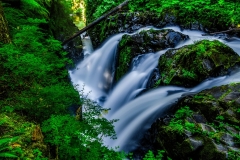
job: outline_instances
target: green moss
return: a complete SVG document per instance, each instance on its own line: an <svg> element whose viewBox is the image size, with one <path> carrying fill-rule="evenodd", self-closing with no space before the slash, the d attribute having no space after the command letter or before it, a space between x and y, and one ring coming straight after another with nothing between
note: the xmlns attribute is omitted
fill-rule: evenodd
<svg viewBox="0 0 240 160"><path fill-rule="evenodd" d="M186 139L186 141L185 139L181 145L181 149L183 154L188 154L194 151L192 150L195 148L193 148L189 139Z"/></svg>
<svg viewBox="0 0 240 160"><path fill-rule="evenodd" d="M220 68L222 68L226 71L229 68L240 62L240 58L232 49L227 46L216 40L214 41L203 40L201 41L195 42L195 44L183 47L177 50L170 50L160 57L158 66L160 71L166 75L162 79L163 84L172 84L176 85L179 84L189 86L195 85L199 83L208 77L218 74ZM173 76L171 72L173 69L177 73Z"/></svg>
<svg viewBox="0 0 240 160"><path fill-rule="evenodd" d="M199 159L208 160L216 159L221 160L225 160L226 158L226 154L222 152L217 151L215 146L210 138L204 137L204 148L200 151L199 155Z"/></svg>
<svg viewBox="0 0 240 160"><path fill-rule="evenodd" d="M130 47L125 47L122 51L119 56L118 63L121 64L117 67L116 74L116 79L117 81L120 80L121 77L125 74L126 74L129 68L129 66L131 62L132 57L131 52L131 51Z"/></svg>

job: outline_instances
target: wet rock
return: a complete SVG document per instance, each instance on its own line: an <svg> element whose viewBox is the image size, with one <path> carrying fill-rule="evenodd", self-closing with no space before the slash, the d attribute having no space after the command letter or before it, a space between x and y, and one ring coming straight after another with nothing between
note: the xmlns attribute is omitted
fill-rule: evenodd
<svg viewBox="0 0 240 160"><path fill-rule="evenodd" d="M202 63L204 68L208 70L212 70L213 69L212 62L211 64L210 60L206 59L203 59Z"/></svg>
<svg viewBox="0 0 240 160"><path fill-rule="evenodd" d="M223 126L227 129L226 130L232 134L239 134L239 132L235 129L234 128L227 125Z"/></svg>
<svg viewBox="0 0 240 160"><path fill-rule="evenodd" d="M234 100L240 98L240 92L232 92L228 94L224 99L225 102L226 100L226 102Z"/></svg>
<svg viewBox="0 0 240 160"><path fill-rule="evenodd" d="M185 135L188 137L189 137L193 136L192 132L188 131L189 130L184 130Z"/></svg>
<svg viewBox="0 0 240 160"><path fill-rule="evenodd" d="M169 32L166 36L167 41L171 47L175 47L178 43L184 39L188 39L188 37L184 35L182 35L177 32Z"/></svg>
<svg viewBox="0 0 240 160"><path fill-rule="evenodd" d="M216 132L216 128L215 130L212 126L205 124L201 123L199 124L202 130L202 131L211 132Z"/></svg>
<svg viewBox="0 0 240 160"><path fill-rule="evenodd" d="M170 123L171 119L172 118L167 117L163 119L163 122L167 125Z"/></svg>
<svg viewBox="0 0 240 160"><path fill-rule="evenodd" d="M229 151L231 151L240 152L240 149L235 147L227 147Z"/></svg>
<svg viewBox="0 0 240 160"><path fill-rule="evenodd" d="M203 29L202 25L198 22L194 22L190 23L190 29L195 30L202 30Z"/></svg>
<svg viewBox="0 0 240 160"><path fill-rule="evenodd" d="M240 58L237 53L236 53L229 47L222 43L218 41L212 41L204 40L196 43L192 45L185 46L179 49L168 50L166 53L159 58L159 64L158 66L161 73L161 81L160 85L179 85L187 87L192 87L198 84L204 80L210 77L214 77L228 74L228 70L240 63ZM236 93L233 95L236 96Z"/></svg>
<svg viewBox="0 0 240 160"><path fill-rule="evenodd" d="M227 159L227 148L220 144L218 144L214 143L211 139L207 138L204 138L204 146L202 150L200 152L199 150L198 159L207 160L223 160Z"/></svg>
<svg viewBox="0 0 240 160"><path fill-rule="evenodd" d="M170 26L176 24L176 17L170 14L166 14L164 18L164 23L166 23L166 25Z"/></svg>
<svg viewBox="0 0 240 160"><path fill-rule="evenodd" d="M160 77L159 69L157 68L156 67L150 76L147 84L147 88L153 88L157 82Z"/></svg>
<svg viewBox="0 0 240 160"><path fill-rule="evenodd" d="M130 64L133 58L139 55L151 52L156 52L164 49L168 47L173 47L179 43L189 38L189 37L185 35L178 32L176 32L170 29L162 30L155 30L151 29L146 31L142 31L137 34L131 35L124 35L121 40L119 44L117 63L116 77L116 81L117 81L129 70L129 66L126 64ZM153 86L155 85L150 85Z"/></svg>
<svg viewBox="0 0 240 160"><path fill-rule="evenodd" d="M240 98L238 98L234 101L238 104L240 104Z"/></svg>
<svg viewBox="0 0 240 160"><path fill-rule="evenodd" d="M220 140L227 145L231 147L234 147L235 143L234 142L234 137L227 133L225 133L221 136Z"/></svg>
<svg viewBox="0 0 240 160"><path fill-rule="evenodd" d="M204 145L203 141L194 139L195 138L189 138L185 140L184 140L182 144L181 145L182 149L183 147L183 152L186 154L188 154L195 151Z"/></svg>
<svg viewBox="0 0 240 160"><path fill-rule="evenodd" d="M187 117L186 120L191 123L196 123L196 122L193 118Z"/></svg>
<svg viewBox="0 0 240 160"><path fill-rule="evenodd" d="M235 113L231 110L229 108L226 112L227 115L234 117L236 117Z"/></svg>
<svg viewBox="0 0 240 160"><path fill-rule="evenodd" d="M218 151L224 153L225 155L228 150L226 147L221 144L218 144L214 143L215 146L217 150Z"/></svg>
<svg viewBox="0 0 240 160"><path fill-rule="evenodd" d="M236 101L240 98L238 97L239 91L240 83L234 83L236 84L232 84L220 86L205 90L192 97L187 97L181 100L181 105L186 105L191 106L191 108L195 110L199 110L201 114L203 114L207 121L212 121L221 113L224 118L230 123L236 124L240 124L239 121L239 112L237 112L237 107L238 109L239 105Z"/></svg>
<svg viewBox="0 0 240 160"><path fill-rule="evenodd" d="M195 114L193 115L193 119L194 119L196 123L205 123L203 124L207 123L207 120L206 119L203 115Z"/></svg>

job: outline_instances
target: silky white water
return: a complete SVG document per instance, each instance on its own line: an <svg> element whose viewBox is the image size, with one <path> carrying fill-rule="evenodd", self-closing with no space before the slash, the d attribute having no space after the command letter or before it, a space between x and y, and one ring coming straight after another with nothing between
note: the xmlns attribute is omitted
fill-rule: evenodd
<svg viewBox="0 0 240 160"><path fill-rule="evenodd" d="M123 34L117 34L109 39L99 48L77 65L76 69L69 71L72 82L79 91L83 90L82 94L102 105L105 108L112 108L106 116L109 119L119 119L119 121L115 123L115 128L118 140L109 140L107 137L104 141L105 145L112 147L119 146L119 150L129 151L135 148L137 142L141 137L145 130L149 128L156 118L166 113L171 105L177 101L182 95L196 93L202 90L216 86L227 84L234 82L240 82L240 71L236 71L231 75L205 80L204 82L193 88L184 88L172 86L162 87L150 91L136 98L135 98L138 93L145 89L149 76L157 65L159 57L166 52L166 50L155 53L146 54L135 58L132 63L130 71L114 86L112 86L117 46ZM207 36L202 36L203 32L187 30L182 31L177 27L167 27L170 29L189 35L190 39L179 44L176 48L182 47L183 45L187 45L203 39L214 40L216 39L224 43L230 47L240 55L240 39L234 37L225 39L221 37ZM144 30L154 27L148 27Z"/></svg>

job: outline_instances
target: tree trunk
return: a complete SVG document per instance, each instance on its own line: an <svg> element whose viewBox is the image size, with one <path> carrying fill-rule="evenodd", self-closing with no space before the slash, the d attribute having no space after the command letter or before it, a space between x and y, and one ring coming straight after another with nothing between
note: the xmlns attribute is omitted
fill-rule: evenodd
<svg viewBox="0 0 240 160"><path fill-rule="evenodd" d="M97 24L101 22L101 21L105 19L109 16L117 11L121 10L122 7L128 4L129 0L127 0L125 1L116 7L111 10L107 13L102 16L93 22L88 25L84 28L79 31L74 35L63 42L62 45L64 45L75 38L82 33L93 27Z"/></svg>
<svg viewBox="0 0 240 160"><path fill-rule="evenodd" d="M3 44L10 43L11 43L11 40L9 34L8 25L6 20L4 14L3 8L1 2L0 3L0 43L5 43Z"/></svg>

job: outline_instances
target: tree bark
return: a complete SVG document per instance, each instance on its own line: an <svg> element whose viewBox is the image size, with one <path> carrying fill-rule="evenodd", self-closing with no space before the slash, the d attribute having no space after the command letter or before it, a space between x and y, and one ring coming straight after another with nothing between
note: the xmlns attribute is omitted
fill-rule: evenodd
<svg viewBox="0 0 240 160"><path fill-rule="evenodd" d="M3 8L1 2L0 3L0 43L5 43L3 44L10 43L11 43L10 35L9 34L8 25L6 20L4 14Z"/></svg>
<svg viewBox="0 0 240 160"><path fill-rule="evenodd" d="M109 16L117 11L121 10L122 7L128 4L129 0L127 0L125 1L116 7L111 10L107 13L102 16L93 22L88 25L84 28L79 31L75 34L63 42L62 45L64 45L75 38L82 33L93 27L97 24L104 20L105 19Z"/></svg>

